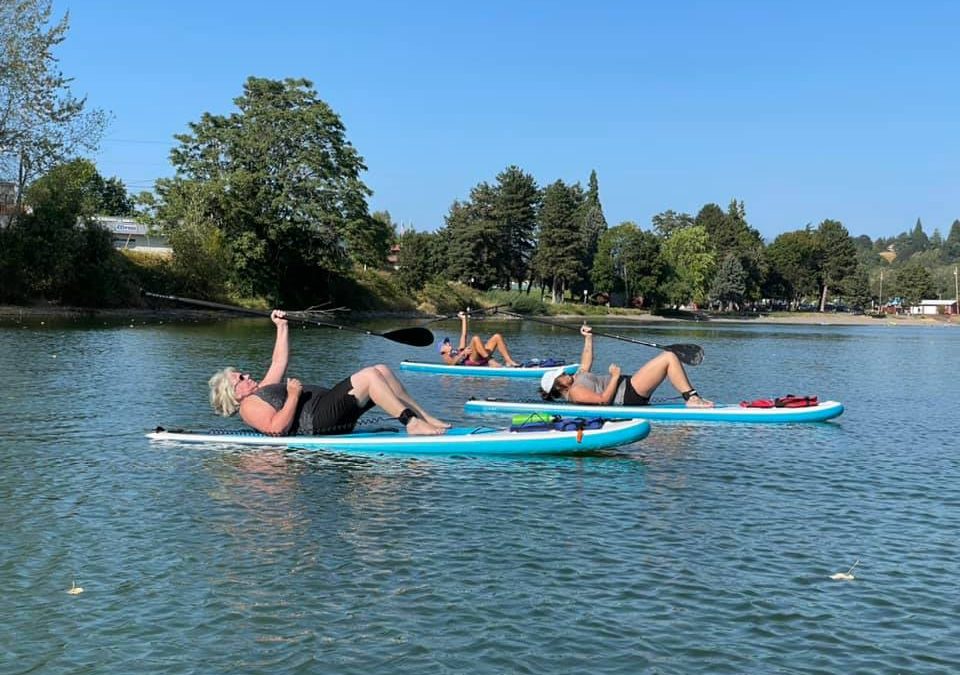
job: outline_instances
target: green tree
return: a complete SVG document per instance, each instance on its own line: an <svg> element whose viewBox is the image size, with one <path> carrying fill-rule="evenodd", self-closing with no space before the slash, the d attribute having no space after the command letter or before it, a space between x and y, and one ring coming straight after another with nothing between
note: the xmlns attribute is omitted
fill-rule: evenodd
<svg viewBox="0 0 960 675"><path fill-rule="evenodd" d="M821 252L819 275L820 292L819 311L824 312L830 288L842 288L843 283L856 270L856 248L851 237L844 226L838 221L826 219L820 224L817 231L817 239Z"/></svg>
<svg viewBox="0 0 960 675"><path fill-rule="evenodd" d="M67 15L51 24L52 6L51 0L7 0L0 3L0 177L13 181L17 186L17 205L21 204L26 186L66 160L96 148L106 124L106 115L100 110L85 111L85 99L77 99L70 93L70 80L59 71L54 51L66 38L69 23Z"/></svg>
<svg viewBox="0 0 960 675"><path fill-rule="evenodd" d="M545 189L539 216L538 241L533 262L534 273L542 281L550 284L553 303L563 300L566 290L580 281L584 275L581 256L583 242L582 231L577 216L584 199L583 193L579 185L568 186L562 180L558 180Z"/></svg>
<svg viewBox="0 0 960 675"><path fill-rule="evenodd" d="M94 188L103 182L93 165L85 160L78 160L55 168L29 186L25 197L31 208L29 213L18 219L0 234L0 248L6 255L0 256L0 277L4 278L0 296L8 300L19 301L42 298L55 302L84 306L109 306L134 302L133 286L119 254L113 249L111 233L96 224L91 217L96 211L98 195Z"/></svg>
<svg viewBox="0 0 960 675"><path fill-rule="evenodd" d="M447 258L447 276L485 291L508 277L508 270L502 231L497 214L497 190L486 183L480 183L471 190L470 199L466 202L455 201L446 218L446 235L451 254Z"/></svg>
<svg viewBox="0 0 960 675"><path fill-rule="evenodd" d="M822 260L822 249L815 233L809 227L805 229L781 234L767 248L766 255L770 265L767 289L768 296L787 299L795 306L805 297L818 293L819 287L818 278Z"/></svg>
<svg viewBox="0 0 960 675"><path fill-rule="evenodd" d="M747 275L740 262L739 258L733 253L728 253L722 260L714 277L710 290L710 298L720 303L721 307L726 306L730 311L742 304L746 287L746 281Z"/></svg>
<svg viewBox="0 0 960 675"><path fill-rule="evenodd" d="M745 207L742 201L732 200L725 214L716 204L708 204L703 207L694 222L705 228L718 261L723 261L730 255L737 257L743 272L744 296L754 299L759 299L761 285L766 274L763 241L759 232L747 224Z"/></svg>
<svg viewBox="0 0 960 675"><path fill-rule="evenodd" d="M662 255L670 270L670 280L667 285L667 294L670 301L678 305L692 301L700 305L706 300L708 287L716 268L715 254L710 244L708 233L704 227L698 225L674 231L662 244Z"/></svg>
<svg viewBox="0 0 960 675"><path fill-rule="evenodd" d="M865 267L858 264L853 274L847 279L844 292L846 300L851 308L860 309L866 309L872 306L874 297L872 292L868 273Z"/></svg>
<svg viewBox="0 0 960 675"><path fill-rule="evenodd" d="M897 271L896 278L896 291L906 305L910 306L917 305L923 299L932 297L935 293L933 278L928 270L918 263L910 261Z"/></svg>
<svg viewBox="0 0 960 675"><path fill-rule="evenodd" d="M397 277L400 284L409 291L416 292L423 288L427 282L441 274L445 266L442 256L438 254L438 246L444 234L440 233L434 234L417 232L409 229L399 236L400 251L398 257L398 266Z"/></svg>
<svg viewBox="0 0 960 675"><path fill-rule="evenodd" d="M694 225L694 218L690 215L686 213L677 213L671 210L670 210L652 216L652 224L655 231L661 238L667 238L676 230L688 227Z"/></svg>
<svg viewBox="0 0 960 675"><path fill-rule="evenodd" d="M581 259L582 268L588 272L593 268L600 238L607 229L607 224L599 197L599 187L595 169L590 176L587 191L580 209L582 246ZM572 289L578 298L582 291L588 290L586 274L578 283L573 285Z"/></svg>
<svg viewBox="0 0 960 675"><path fill-rule="evenodd" d="M541 197L540 191L534 178L515 166L509 166L497 176L495 209L500 231L498 235L504 243L502 267L506 270L505 286L509 287L510 279L515 280L519 285L529 278L529 268L534 246L534 237L537 220L537 211Z"/></svg>
<svg viewBox="0 0 960 675"><path fill-rule="evenodd" d="M652 233L642 231L635 223L627 221L605 231L600 239L591 276L595 289L599 291L623 293L629 305L635 297L640 297L645 305L656 303L660 284L663 280L664 266L660 256L660 240Z"/></svg>
<svg viewBox="0 0 960 675"><path fill-rule="evenodd" d="M943 246L944 260L949 263L960 261L960 220L954 220Z"/></svg>
<svg viewBox="0 0 960 675"><path fill-rule="evenodd" d="M222 229L210 219L206 209L207 198L204 193L207 186L199 183L190 183L183 186L184 190L178 194L184 199L181 219L177 228L171 230L168 241L175 252L172 263L172 270L181 292L206 297L217 297L226 293L226 283L230 276L231 257L229 247Z"/></svg>
<svg viewBox="0 0 960 675"><path fill-rule="evenodd" d="M380 211L374 213L371 217L352 220L346 224L345 233L349 255L354 264L364 267L379 269L385 265L391 243L396 240L396 228L388 211Z"/></svg>
<svg viewBox="0 0 960 675"><path fill-rule="evenodd" d="M916 253L926 251L930 246L930 241L923 229L920 218L918 218L911 234L911 246L912 252Z"/></svg>
<svg viewBox="0 0 960 675"><path fill-rule="evenodd" d="M180 144L170 154L177 172L174 178L157 181L157 191L163 203L157 213L171 234L182 223L186 201L178 193L195 194L189 184L203 183L202 217L222 230L232 254L232 288L244 294L257 294L289 304L303 301L316 305L318 292L327 292L332 279L346 269L348 231L370 221L366 199L371 193L359 176L366 168L361 157L346 139L345 128L338 115L318 97L310 81L303 79L272 80L252 77L245 82L242 95L234 100L238 111L227 115L204 114L199 122L190 123L190 133L176 136Z"/></svg>

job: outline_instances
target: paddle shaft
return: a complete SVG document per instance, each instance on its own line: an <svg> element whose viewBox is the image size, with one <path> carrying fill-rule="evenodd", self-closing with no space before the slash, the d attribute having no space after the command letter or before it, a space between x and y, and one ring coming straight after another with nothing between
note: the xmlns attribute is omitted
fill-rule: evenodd
<svg viewBox="0 0 960 675"><path fill-rule="evenodd" d="M428 329L420 327L403 328L382 333L365 329L341 325L293 316L288 316L288 320L342 330L350 331L372 336L376 336L415 346L429 346L433 341L433 335ZM257 316L270 317L271 313L266 311L246 308L208 301L142 291L146 296L170 301Z"/></svg>
<svg viewBox="0 0 960 675"><path fill-rule="evenodd" d="M464 314L470 316L498 310L504 307L509 307L512 303L505 303L503 304L496 305L489 307L483 307L464 311ZM449 319L458 317L459 313L455 314L450 314L437 317L431 319L426 322L427 324L442 321Z"/></svg>
<svg viewBox="0 0 960 675"><path fill-rule="evenodd" d="M596 335L622 341L651 347L674 353L684 362L694 366L702 362L703 352L701 346L690 344L664 345L639 340L630 337L607 333L591 331ZM529 320L552 326L579 332L581 328L557 322L507 311L499 310L503 314L524 320Z"/></svg>

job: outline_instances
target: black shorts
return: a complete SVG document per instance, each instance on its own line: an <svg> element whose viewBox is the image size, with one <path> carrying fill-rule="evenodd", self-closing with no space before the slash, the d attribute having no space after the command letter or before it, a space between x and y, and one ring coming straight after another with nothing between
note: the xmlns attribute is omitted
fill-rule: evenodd
<svg viewBox="0 0 960 675"><path fill-rule="evenodd" d="M650 397L638 394L633 387L629 376L620 375L620 380L625 383L623 402L623 406L646 406L650 404Z"/></svg>
<svg viewBox="0 0 960 675"><path fill-rule="evenodd" d="M372 400L362 407L353 395L349 393L353 386L349 377L340 382L331 389L321 394L310 397L305 406L312 422L312 435L339 434L345 434L353 430L360 416L375 406Z"/></svg>

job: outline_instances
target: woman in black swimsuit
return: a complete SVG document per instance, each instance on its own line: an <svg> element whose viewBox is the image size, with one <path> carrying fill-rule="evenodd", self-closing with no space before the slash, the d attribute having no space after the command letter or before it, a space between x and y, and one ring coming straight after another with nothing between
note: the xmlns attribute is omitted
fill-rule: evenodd
<svg viewBox="0 0 960 675"><path fill-rule="evenodd" d="M209 380L211 405L218 414L230 416L238 412L245 423L260 432L275 435L314 435L348 433L354 428L359 417L377 404L404 425L409 435L440 435L450 427L428 413L416 403L389 368L381 364L363 368L329 389L312 385L304 385L296 378L284 379L289 359L289 337L288 324L283 311L273 310L271 318L277 330L271 365L260 382L231 367L220 370Z"/></svg>

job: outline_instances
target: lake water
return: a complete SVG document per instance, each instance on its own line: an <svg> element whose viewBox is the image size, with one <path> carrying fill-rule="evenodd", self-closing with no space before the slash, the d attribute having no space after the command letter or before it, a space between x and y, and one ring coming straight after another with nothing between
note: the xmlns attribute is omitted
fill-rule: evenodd
<svg viewBox="0 0 960 675"><path fill-rule="evenodd" d="M723 403L793 393L842 400L847 412L832 423L785 426L655 425L646 441L595 456L547 458L402 458L224 450L151 444L142 435L157 424L200 429L225 425L207 406L206 378L224 364L262 373L268 362L274 334L268 321L243 319L216 323L0 322L0 608L0 673L770 673L942 673L960 670L960 466L956 431L960 425L960 328L943 326L616 325L597 327L655 343L696 342L706 349L706 361L689 373L703 395ZM293 330L291 374L316 384L341 378L361 364L437 358L432 349L414 349L374 337L314 328ZM404 374L402 378L423 405L454 423L476 423L461 411L471 394L531 398L535 384ZM475 327L502 330L517 356L578 356L581 342L577 334L540 325L486 321ZM655 350L597 337L597 365L615 361L631 371ZM830 579L857 563L851 582ZM432 326L440 336L457 328L451 323ZM371 325L382 331L405 323Z"/></svg>

